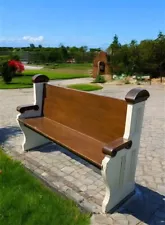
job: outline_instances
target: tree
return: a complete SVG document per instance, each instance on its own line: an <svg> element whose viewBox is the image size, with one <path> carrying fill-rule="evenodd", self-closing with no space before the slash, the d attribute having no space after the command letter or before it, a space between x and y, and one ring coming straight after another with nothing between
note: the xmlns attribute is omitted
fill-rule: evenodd
<svg viewBox="0 0 165 225"><path fill-rule="evenodd" d="M35 46L32 42L30 45L31 50L32 49L36 48L35 47Z"/></svg>
<svg viewBox="0 0 165 225"><path fill-rule="evenodd" d="M117 67L119 63L119 51L121 47L121 43L120 45L118 37L115 33L114 39L113 37L113 41L110 45L107 50L107 53L109 53L110 57L112 72L114 72Z"/></svg>
<svg viewBox="0 0 165 225"><path fill-rule="evenodd" d="M115 36L113 37L113 41L108 48L108 53L112 54L111 55L115 54L116 51L119 50L120 46L121 48L121 43L120 45L118 37L115 33Z"/></svg>
<svg viewBox="0 0 165 225"><path fill-rule="evenodd" d="M129 46L129 69L128 73L131 75L137 71L138 71L139 67L140 59L139 54L139 50L138 45L136 40L132 40Z"/></svg>

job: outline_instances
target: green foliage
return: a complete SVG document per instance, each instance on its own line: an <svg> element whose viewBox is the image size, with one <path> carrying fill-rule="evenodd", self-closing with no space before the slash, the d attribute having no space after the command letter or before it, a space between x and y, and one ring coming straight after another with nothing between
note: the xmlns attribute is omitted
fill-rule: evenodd
<svg viewBox="0 0 165 225"><path fill-rule="evenodd" d="M1 71L1 74L4 82L7 84L11 82L13 77L13 72L12 68L8 66L8 62L4 62L6 63L3 63Z"/></svg>
<svg viewBox="0 0 165 225"><path fill-rule="evenodd" d="M5 62L10 59L10 56L8 55L0 55L0 62Z"/></svg>
<svg viewBox="0 0 165 225"><path fill-rule="evenodd" d="M100 75L99 75L95 78L94 83L105 83L106 82L104 76Z"/></svg>
<svg viewBox="0 0 165 225"><path fill-rule="evenodd" d="M0 225L7 225L11 224L16 225L56 225L63 225L61 224L70 225L88 225L90 218L89 214L81 213L80 209L76 205L73 201L65 198L54 192L43 184L40 180L33 176L22 166L20 162L12 160L8 157L0 150L0 167L1 171L0 178L0 197L1 201L0 208Z"/></svg>
<svg viewBox="0 0 165 225"><path fill-rule="evenodd" d="M93 84L71 84L73 85L68 85L69 88L71 88L84 91L93 91L102 89L103 87L99 85Z"/></svg>
<svg viewBox="0 0 165 225"><path fill-rule="evenodd" d="M3 55L1 56L0 57L0 73L2 73L2 68L3 64L9 60L10 58L10 56L6 55L5 56Z"/></svg>
<svg viewBox="0 0 165 225"><path fill-rule="evenodd" d="M78 72L76 71L73 72L73 70L69 71L67 68L66 70L64 69L58 70L54 69L56 70L40 69L42 70L25 70L23 73L23 75L30 76L30 77L35 75L39 73L42 74L46 75L50 78L49 79L65 79L82 78L89 77L89 75L83 71Z"/></svg>
<svg viewBox="0 0 165 225"><path fill-rule="evenodd" d="M35 46L32 42L30 45L30 48L34 49L35 47Z"/></svg>
<svg viewBox="0 0 165 225"><path fill-rule="evenodd" d="M14 54L9 58L12 60L20 61L20 56L16 54Z"/></svg>
<svg viewBox="0 0 165 225"><path fill-rule="evenodd" d="M31 43L29 47L15 48L16 49L10 48L0 47L0 56L2 51L3 55L5 52L10 55L15 54L22 58L20 59L25 59L29 62L27 63L36 64L42 64L51 63L56 64L61 63L65 63L70 59L75 59L76 63L92 63L95 56L96 52L98 52L102 49L98 48L90 48L89 50L87 46L75 47L77 46L70 47L62 45L58 47L44 47L40 45L38 47Z"/></svg>
<svg viewBox="0 0 165 225"><path fill-rule="evenodd" d="M153 77L158 77L160 73L160 67L162 63L165 59L165 36L161 31L155 40L143 40L139 43L135 40L133 40L129 43L125 44L121 44L117 35L115 35L112 42L107 49L108 56L108 60L110 63L112 74L116 74L118 75L124 73L128 75L132 75L136 73L150 74ZM50 68L56 69L61 67L61 64L65 64L71 60L75 59L76 64L83 63L92 63L95 56L97 52L98 52L102 49L98 48L89 48L85 46L78 47L74 46L71 47L62 45L62 44L58 47L44 47L40 45L38 47L31 43L29 47L18 48L14 48L0 47L0 55L6 53L6 55L17 55L27 59L28 63L37 64L43 64ZM1 58L0 63L1 65Z"/></svg>
<svg viewBox="0 0 165 225"><path fill-rule="evenodd" d="M165 58L165 36L164 34L160 32L155 40L143 40L139 43L136 42L136 40L132 40L131 43L122 45L120 44L117 36L115 36L113 41L110 45L107 51L110 56L111 68L113 73L118 74L125 73L128 75L133 75L134 73L138 73L149 74L153 77L157 77L161 74L160 73L159 69L161 64Z"/></svg>

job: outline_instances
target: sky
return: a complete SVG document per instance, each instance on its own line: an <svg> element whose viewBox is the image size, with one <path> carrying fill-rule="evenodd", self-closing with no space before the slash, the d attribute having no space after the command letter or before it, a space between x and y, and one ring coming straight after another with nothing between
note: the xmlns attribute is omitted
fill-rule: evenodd
<svg viewBox="0 0 165 225"><path fill-rule="evenodd" d="M133 38L139 42L144 39L155 39L160 31L165 32L165 0L95 0L83 0L79 1L75 0L23 0L0 0L0 46L9 46L16 47L29 46L30 43L50 47L58 46L62 44L66 46L87 46L91 48L97 48L95 47L106 48L111 43L115 34L118 35L120 43L129 43Z"/></svg>

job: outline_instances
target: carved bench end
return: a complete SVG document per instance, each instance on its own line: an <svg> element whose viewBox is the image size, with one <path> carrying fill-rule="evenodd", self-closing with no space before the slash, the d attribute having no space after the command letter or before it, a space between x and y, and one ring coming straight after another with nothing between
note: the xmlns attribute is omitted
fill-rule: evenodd
<svg viewBox="0 0 165 225"><path fill-rule="evenodd" d="M147 90L139 88L135 88L131 90L127 93L127 94L125 98L125 100L129 103L134 104L144 101L146 101L150 96L149 92Z"/></svg>
<svg viewBox="0 0 165 225"><path fill-rule="evenodd" d="M35 83L44 83L42 82L46 83L50 80L49 79L46 75L39 74L37 74L32 77L32 82Z"/></svg>

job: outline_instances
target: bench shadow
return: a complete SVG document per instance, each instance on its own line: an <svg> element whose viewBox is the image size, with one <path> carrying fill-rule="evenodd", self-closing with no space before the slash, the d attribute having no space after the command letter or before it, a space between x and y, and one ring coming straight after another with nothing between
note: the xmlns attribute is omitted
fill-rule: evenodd
<svg viewBox="0 0 165 225"><path fill-rule="evenodd" d="M45 153L57 152L57 153L59 152L66 155L67 156L72 159L73 159L79 163L91 169L97 173L101 175L101 170L84 159L83 159L74 153L59 145L54 143L55 142L51 142L47 144L38 148L31 150L29 151L39 151Z"/></svg>
<svg viewBox="0 0 165 225"><path fill-rule="evenodd" d="M131 215L138 219L138 220L142 221L147 224L153 225L156 224L160 224L165 225L165 196L162 195L146 187L136 184L136 190L134 196L124 204L117 210L118 213ZM160 212L157 211L161 210L160 211Z"/></svg>
<svg viewBox="0 0 165 225"><path fill-rule="evenodd" d="M0 145L4 144L8 139L14 136L18 135L22 133L19 127L15 126L8 126L4 127L0 127Z"/></svg>

